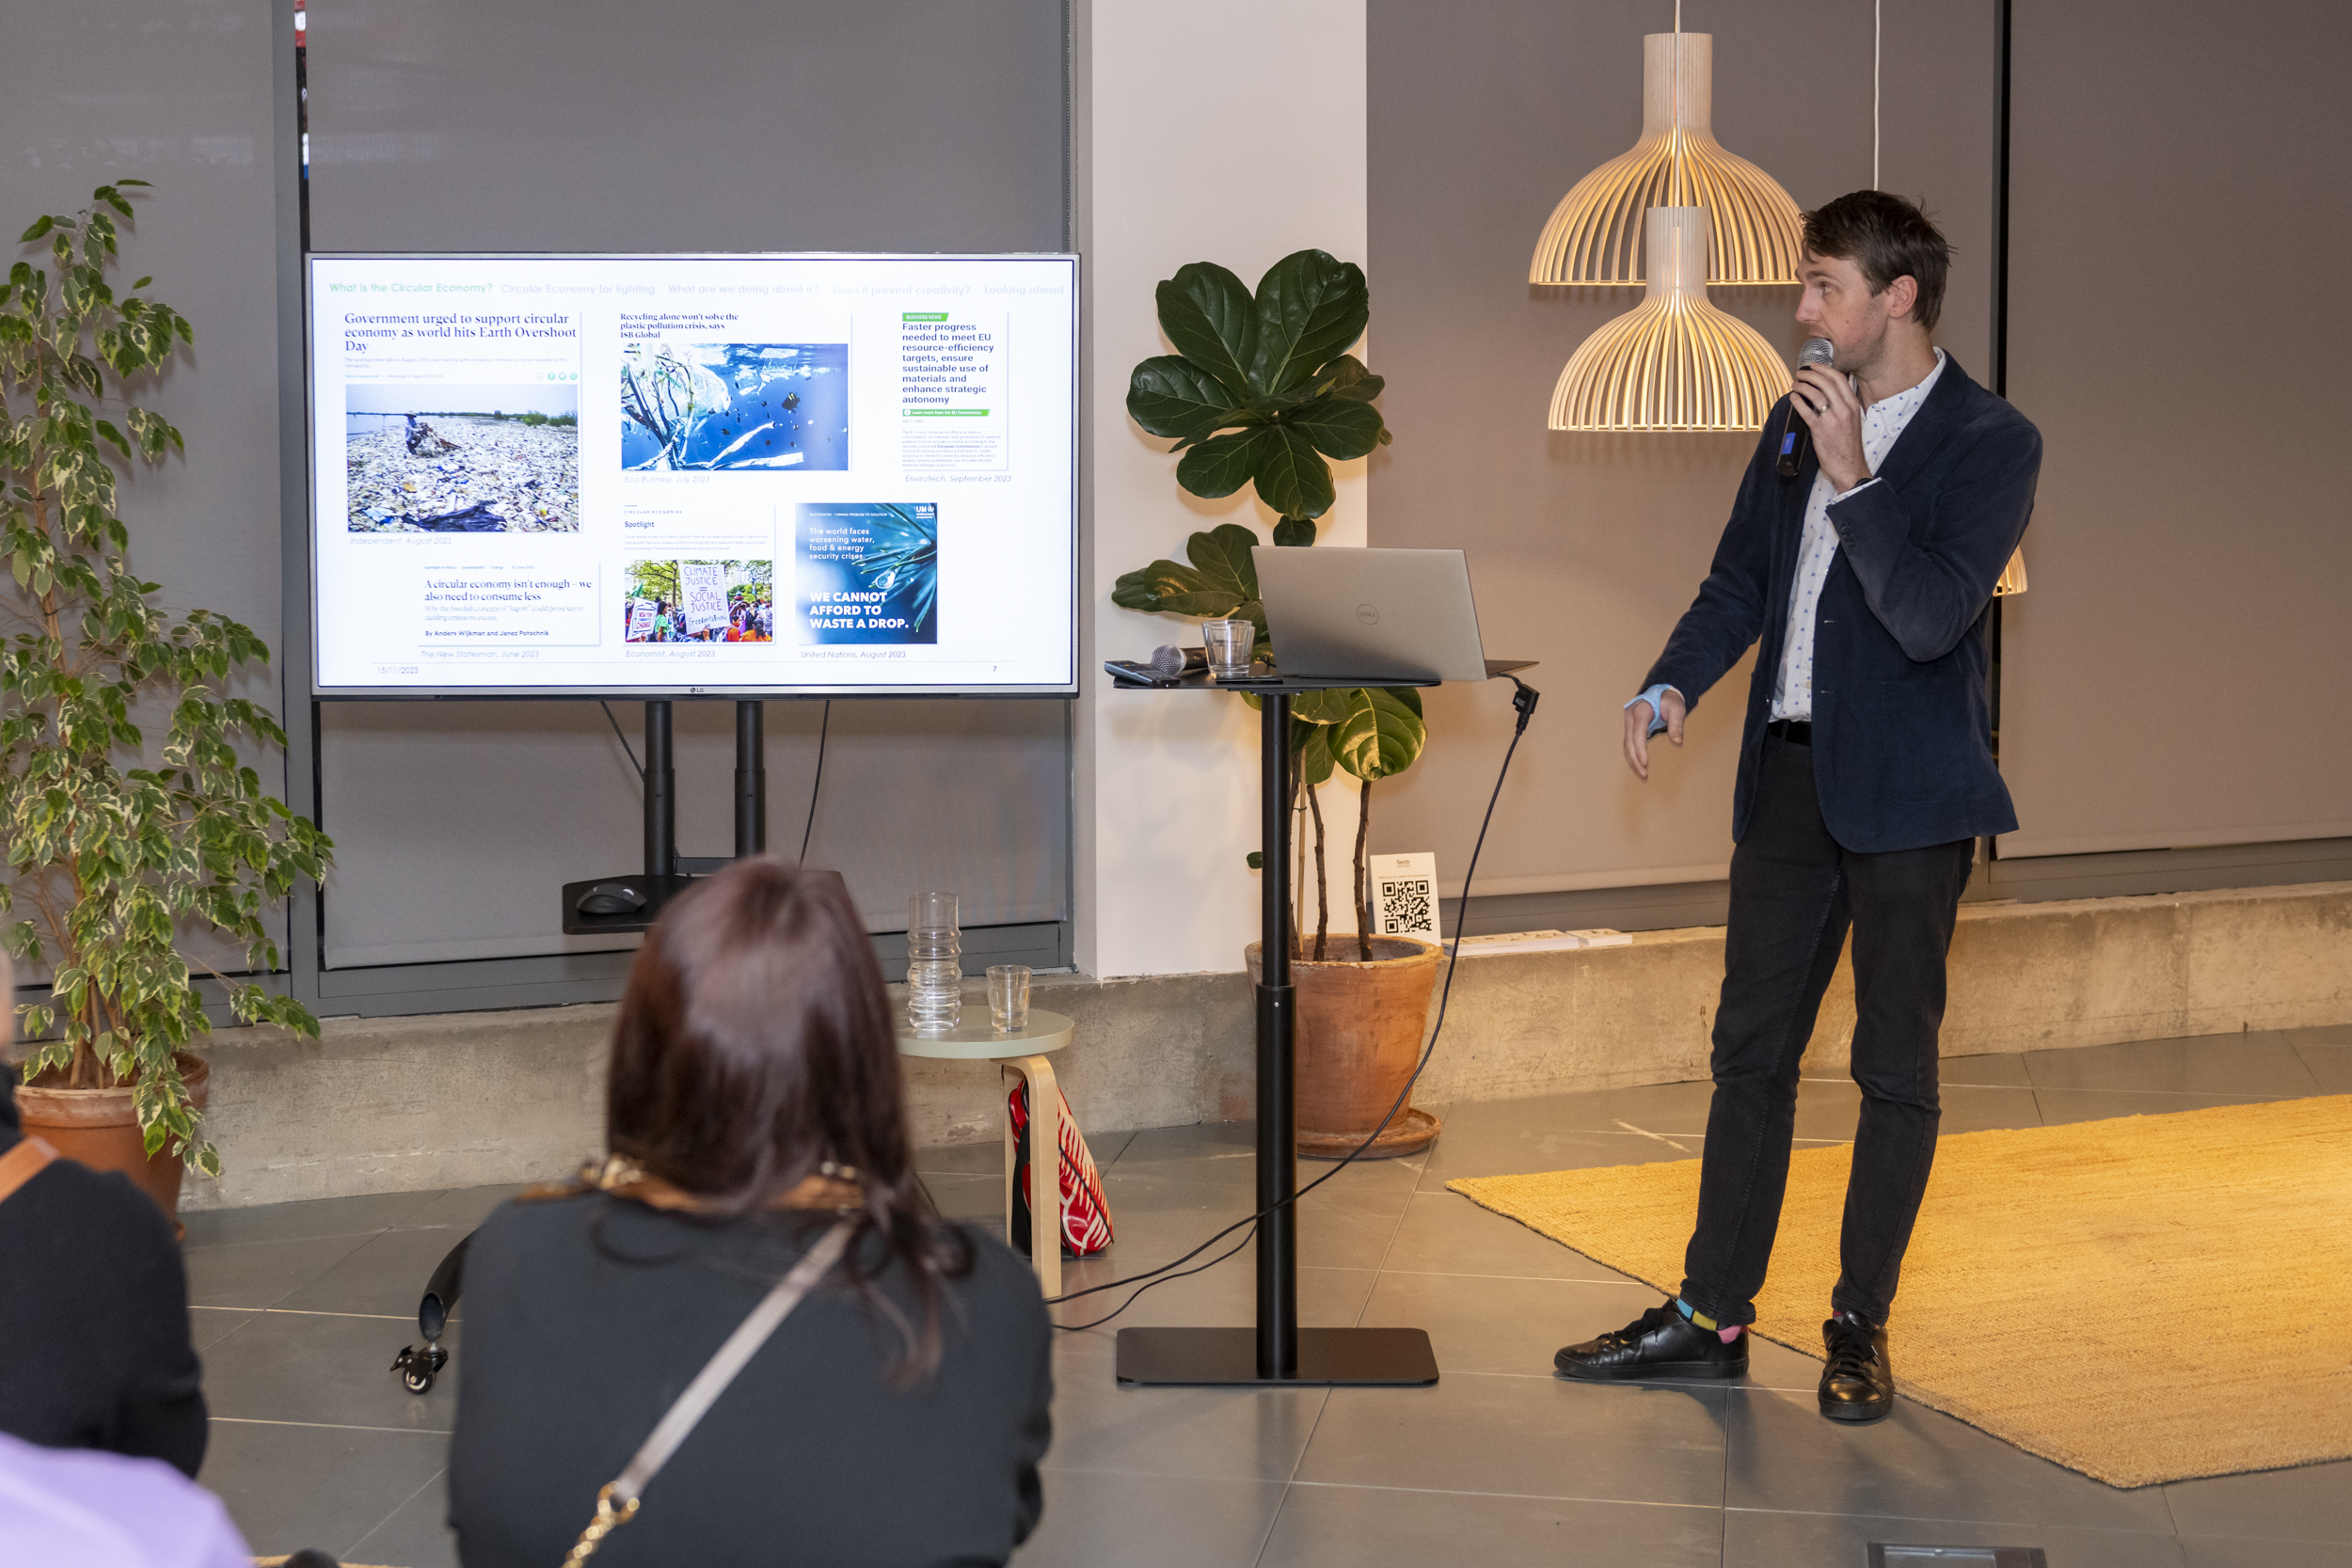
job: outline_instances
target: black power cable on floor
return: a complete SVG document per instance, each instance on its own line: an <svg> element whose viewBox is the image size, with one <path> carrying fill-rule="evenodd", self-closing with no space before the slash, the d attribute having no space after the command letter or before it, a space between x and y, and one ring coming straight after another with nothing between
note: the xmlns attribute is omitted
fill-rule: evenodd
<svg viewBox="0 0 2352 1568"><path fill-rule="evenodd" d="M796 863L804 865L818 806L829 732L831 699L826 699L823 704L818 750L803 836Z"/></svg>
<svg viewBox="0 0 2352 1568"><path fill-rule="evenodd" d="M1293 1205L1364 1154L1408 1102L1413 1088L1430 1062L1443 1028L1470 902L1470 886L1496 805L1518 745L1532 720L1540 693L1514 675L1506 675L1517 689L1512 704L1518 716L1468 864L1437 1019L1419 1062L1387 1114L1365 1139L1324 1174L1282 1200L1227 1227L1179 1259L1144 1273L1046 1299L1050 1307L1097 1293L1133 1285L1134 1292L1114 1310L1087 1323L1053 1325L1068 1333L1102 1326L1123 1312L1150 1288L1208 1270L1234 1256L1252 1240L1258 1223L1280 1208ZM1237 1230L1248 1227L1239 1242L1208 1262L1179 1273L1170 1273Z"/></svg>

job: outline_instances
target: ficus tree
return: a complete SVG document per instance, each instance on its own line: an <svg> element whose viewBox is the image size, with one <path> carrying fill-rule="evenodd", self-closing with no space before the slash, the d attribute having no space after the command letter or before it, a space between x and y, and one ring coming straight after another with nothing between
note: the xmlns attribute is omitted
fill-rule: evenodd
<svg viewBox="0 0 2352 1568"><path fill-rule="evenodd" d="M1155 295L1161 331L1179 353L1143 360L1131 374L1129 414L1147 433L1174 439L1179 486L1204 499L1223 498L1248 485L1279 517L1272 533L1275 546L1309 547L1336 496L1328 461L1363 457L1392 438L1375 403L1386 384L1350 353L1369 323L1368 291L1361 269L1315 249L1285 256L1265 273L1253 295L1231 271L1208 262L1191 263L1159 284ZM1359 958L1372 958L1368 831L1371 785L1411 766L1427 739L1420 695L1410 689L1359 689L1298 694L1293 701L1290 741L1295 787L1311 816L1318 919L1311 948L1304 941L1303 907L1293 918L1302 955L1323 960L1328 946L1328 887L1325 827L1315 788L1340 769L1360 781L1360 809L1353 857ZM1121 607L1196 619L1240 618L1253 622L1262 652L1271 641L1250 550L1263 542L1253 530L1230 522L1189 536L1184 563L1163 558L1116 579L1112 601Z"/></svg>
<svg viewBox="0 0 2352 1568"><path fill-rule="evenodd" d="M268 663L268 648L249 627L206 610L171 610L155 602L162 587L130 570L128 531L118 512L118 468L183 451L182 434L156 411L128 401L194 341L187 319L145 293L146 277L119 298L107 277L117 263L118 219L132 216L122 182L100 187L80 214L40 216L19 241L45 246L47 266L18 260L0 287L0 541L14 583L0 656L0 832L5 832L8 879L0 888L7 947L20 959L50 965L51 1000L23 1008L26 1035L39 1041L23 1071L59 1087L130 1087L149 1154L171 1145L189 1165L217 1175L219 1159L199 1132L176 1053L211 1028L181 938L208 928L245 948L246 975L212 971L235 1019L318 1034L307 1008L249 977L278 967L263 915L302 879L324 876L331 841L267 791L239 747L283 748L286 736L267 708L230 691L240 671ZM143 704L168 711L164 734L152 739L133 718Z"/></svg>

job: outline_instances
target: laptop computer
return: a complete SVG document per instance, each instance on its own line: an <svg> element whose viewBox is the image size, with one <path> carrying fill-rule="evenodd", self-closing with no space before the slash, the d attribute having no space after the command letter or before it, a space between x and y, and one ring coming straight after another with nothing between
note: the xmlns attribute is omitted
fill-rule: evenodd
<svg viewBox="0 0 2352 1568"><path fill-rule="evenodd" d="M1251 552L1269 625L1275 663L1285 678L1342 678L1370 686L1389 682L1478 681L1529 667L1527 661L1490 661L1484 656L1465 553L1457 549L1257 546Z"/></svg>

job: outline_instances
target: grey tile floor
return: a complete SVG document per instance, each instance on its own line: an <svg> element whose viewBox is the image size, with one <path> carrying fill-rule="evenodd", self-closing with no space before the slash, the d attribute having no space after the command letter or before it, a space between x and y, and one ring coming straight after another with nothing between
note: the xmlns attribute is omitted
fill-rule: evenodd
<svg viewBox="0 0 2352 1568"><path fill-rule="evenodd" d="M1650 1291L1443 1190L1454 1177L1689 1158L1701 1150L1708 1087L1689 1084L1450 1106L1441 1141L1423 1157L1351 1167L1302 1203L1302 1322L1426 1327L1444 1375L1430 1390L1122 1390L1112 1378L1114 1334L1126 1324L1248 1323L1252 1291L1248 1256L1144 1293L1114 1324L1060 1335L1045 1517L1017 1568L1295 1568L1566 1563L1651 1568L1862 1568L1868 1542L2042 1546L2053 1568L2352 1568L2352 1462L2119 1492L1906 1402L1886 1421L1856 1431L1822 1421L1813 1405L1818 1362L1760 1341L1743 1384L1571 1386L1549 1374L1555 1347L1628 1322L1656 1299ZM443 1519L447 1438L464 1364L461 1306L449 1372L429 1396L409 1396L387 1371L432 1266L510 1187L305 1202L190 1217L186 1255L215 1426L205 1472L260 1553L316 1545L350 1561L438 1568L456 1560ZM2352 1090L2352 1027L1947 1059L1945 1131L2036 1125ZM1120 1239L1110 1256L1068 1269L1073 1290L1168 1260L1249 1211L1253 1166L1248 1125L1213 1124L1096 1137ZM993 1216L1001 1194L997 1147L926 1150L926 1180L949 1213ZM1844 1079L1805 1080L1797 1131L1815 1144L1851 1136L1857 1096ZM1062 1309L1073 1324L1095 1318L1095 1297Z"/></svg>

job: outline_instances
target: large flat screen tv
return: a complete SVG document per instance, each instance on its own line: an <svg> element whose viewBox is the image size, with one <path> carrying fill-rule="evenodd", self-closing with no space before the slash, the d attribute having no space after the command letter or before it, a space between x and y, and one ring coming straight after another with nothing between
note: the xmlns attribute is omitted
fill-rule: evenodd
<svg viewBox="0 0 2352 1568"><path fill-rule="evenodd" d="M1076 258L1058 255L335 255L312 256L309 267L313 690L321 697L1053 694L1075 691Z"/></svg>

